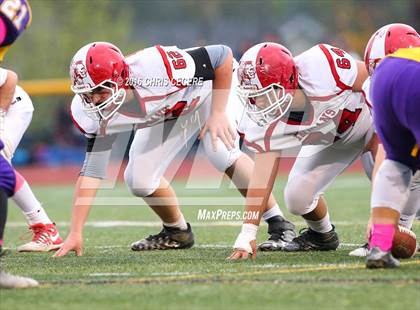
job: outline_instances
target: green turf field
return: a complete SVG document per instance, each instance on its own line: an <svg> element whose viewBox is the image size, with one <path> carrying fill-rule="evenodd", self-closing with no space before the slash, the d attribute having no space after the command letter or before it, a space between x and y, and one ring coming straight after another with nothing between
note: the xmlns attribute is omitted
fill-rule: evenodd
<svg viewBox="0 0 420 310"><path fill-rule="evenodd" d="M406 260L398 270L365 270L363 259L348 257L348 251L363 240L365 225L369 212L369 182L364 176L348 175L338 178L326 195L330 208L330 214L340 236L342 245L336 252L321 253L258 253L257 261L225 262L239 229L239 223L216 221L198 221L197 216L199 208L233 210L240 210L240 206L223 205L215 207L214 202L229 201L228 197L238 197L234 190L185 190L183 182L175 185L182 201L188 201L189 205L183 208L185 216L192 223L197 245L189 250L139 253L130 251L129 244L159 230L157 219L147 207L131 205L133 200L127 200L129 205L115 206L95 206L89 218L89 222L85 230L85 253L83 257L71 256L59 259L51 258L51 253L41 254L17 254L14 248L25 241L19 239L26 231L23 218L15 207L11 204L5 240L12 252L2 260L8 271L33 277L42 282L41 288L10 291L0 290L0 309L190 309L420 309L420 254L410 260ZM40 187L34 189L63 234L68 233L72 187ZM113 191L103 190L100 197L131 197L122 185ZM277 197L284 212L281 188L285 180L280 180L276 186ZM200 203L207 199L209 205L191 205L194 197L200 198ZM266 227L264 224L259 235L259 241L266 239ZM302 221L297 217L288 216L298 223L298 228L302 228ZM413 230L420 234L420 226L417 221Z"/></svg>

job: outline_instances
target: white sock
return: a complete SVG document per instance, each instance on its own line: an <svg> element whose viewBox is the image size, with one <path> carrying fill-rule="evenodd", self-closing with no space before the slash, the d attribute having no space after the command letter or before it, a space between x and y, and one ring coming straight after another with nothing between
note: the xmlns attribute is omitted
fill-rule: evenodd
<svg viewBox="0 0 420 310"><path fill-rule="evenodd" d="M266 221L271 218L275 216L279 216L284 217L284 216L278 205L279 204L275 204L275 205L263 213L263 219Z"/></svg>
<svg viewBox="0 0 420 310"><path fill-rule="evenodd" d="M181 230L187 230L188 228L187 224L184 217L182 213L179 219L175 222L171 223L167 223L163 222L164 226L174 228L179 228Z"/></svg>
<svg viewBox="0 0 420 310"><path fill-rule="evenodd" d="M330 223L329 213L327 212L326 216L320 220L316 221L306 220L305 218L306 224L307 222L308 227L317 232L322 233L326 233L332 230L333 229L332 226L331 221Z"/></svg>
<svg viewBox="0 0 420 310"><path fill-rule="evenodd" d="M22 211L27 220L27 222L31 225L38 223L44 223L42 224L52 223L42 206L33 193L27 182L25 181L20 189L16 192L12 198L15 203Z"/></svg>

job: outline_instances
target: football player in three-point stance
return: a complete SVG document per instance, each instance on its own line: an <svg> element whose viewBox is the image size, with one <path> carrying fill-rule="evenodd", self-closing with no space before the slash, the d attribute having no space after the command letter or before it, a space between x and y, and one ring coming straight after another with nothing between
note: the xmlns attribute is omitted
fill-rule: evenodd
<svg viewBox="0 0 420 310"><path fill-rule="evenodd" d="M11 103L17 100L16 92L20 96L23 94L16 90L17 84L17 76L14 72L0 68L0 257L5 254L2 249L3 243L3 237L7 216L7 210L8 198L15 194L18 181L18 175L6 158L4 139L4 128L8 113L12 110ZM8 48L29 25L31 19L30 8L25 0L15 1L9 1L0 1L0 61L2 60ZM2 264L0 262L0 288L21 288L38 286L38 282L30 278L16 276L5 272L2 268Z"/></svg>
<svg viewBox="0 0 420 310"><path fill-rule="evenodd" d="M347 53L341 49L325 44L319 44L293 58L289 50L280 44L272 43L261 43L249 49L242 57L239 64L238 75L240 86L238 92L245 106L246 114L242 120L239 128L245 135L245 143L256 151L254 170L249 186L246 201L246 211L257 211L262 209L273 186L280 157L290 155L290 150L296 147L299 151L284 191L286 206L291 213L302 216L309 227L283 247L285 251L334 250L339 246L338 236L330 220L326 202L322 194L338 175L342 172L364 153L374 151L376 143L370 111L361 93L362 85L368 75L363 62L356 61ZM234 246L234 250L229 259L245 259L254 252L252 244L255 243L259 220L245 220Z"/></svg>
<svg viewBox="0 0 420 310"><path fill-rule="evenodd" d="M374 33L368 42L365 51L365 56L364 58L366 67L370 75L372 75L376 67L388 54L392 54L400 48L416 47L420 46L420 39L419 35L413 27L403 24L389 24L382 27ZM410 194L407 201L401 210L399 224L409 229L411 229L417 211L420 207L420 171L414 174L410 190ZM379 144L374 168L373 179L379 167L385 158L385 153L382 144ZM367 102L371 105L375 104L372 100L369 90L371 78L369 77L364 83L363 88ZM368 242L365 245L348 253L353 256L366 256L368 251ZM371 228L371 221L369 221L366 234L369 241Z"/></svg>
<svg viewBox="0 0 420 310"><path fill-rule="evenodd" d="M175 249L188 248L193 245L194 239L191 228L180 211L175 193L163 175L168 166L178 153L188 151L199 135L205 151L214 166L229 176L245 196L253 161L239 150L238 136L232 131L233 120L228 119L225 109L235 110L235 93L228 94L232 83L233 58L230 48L220 45L209 46L183 50L174 46L166 47L157 45L140 51L125 58L119 49L110 43L96 42L82 47L74 56L70 69L72 88L76 95L73 100L71 110L75 125L89 138L85 162L76 185L71 230L63 246L55 255L62 256L75 249L77 256L82 254L82 232L84 223L102 179L106 177L106 169L113 143L117 134L124 131L135 131L134 139L130 148L128 165L124 175L126 183L133 194L144 199L163 222L162 232L132 243L131 250ZM281 248L285 241L290 241L294 235L294 225L284 219L273 197L268 200L264 218L268 221L272 248Z"/></svg>

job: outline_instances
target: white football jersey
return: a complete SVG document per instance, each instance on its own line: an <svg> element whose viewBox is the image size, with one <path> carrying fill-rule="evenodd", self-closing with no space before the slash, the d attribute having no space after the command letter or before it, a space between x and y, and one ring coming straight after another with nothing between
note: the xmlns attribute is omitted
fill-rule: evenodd
<svg viewBox="0 0 420 310"><path fill-rule="evenodd" d="M352 91L352 87L358 74L356 62L351 55L340 49L326 44L319 44L304 52L294 58L299 72L299 84L308 99L304 113L291 113L267 126L261 127L244 115L239 122L239 131L245 135L245 144L256 152L280 151L305 145L328 145L338 140L349 141L355 133L356 129L367 130L366 120L370 117L370 112L361 93Z"/></svg>
<svg viewBox="0 0 420 310"><path fill-rule="evenodd" d="M90 118L83 112L82 100L78 95L73 98L71 109L72 117L75 124L81 131L88 135L106 135L138 128L149 127L169 119L173 119L196 110L212 93L212 80L202 81L194 77L195 71L195 62L187 52L174 46L165 47L157 45L140 51L127 57L126 62L129 67L129 78L127 82L134 94L134 98L124 103L115 115L108 120L97 121Z"/></svg>
<svg viewBox="0 0 420 310"><path fill-rule="evenodd" d="M19 113L33 112L34 108L32 102L29 97L27 93L19 86L16 86L15 92L13 96L11 104L6 115L6 118L9 114L9 116L13 114L15 115ZM0 87L1 87L6 83L8 72L9 71L3 68L0 68Z"/></svg>
<svg viewBox="0 0 420 310"><path fill-rule="evenodd" d="M368 77L364 82L362 86L362 93L364 96L364 98L369 107L372 108L372 101L370 95L370 91L371 77Z"/></svg>
<svg viewBox="0 0 420 310"><path fill-rule="evenodd" d="M4 85L6 81L8 73L6 69L0 68L0 87Z"/></svg>

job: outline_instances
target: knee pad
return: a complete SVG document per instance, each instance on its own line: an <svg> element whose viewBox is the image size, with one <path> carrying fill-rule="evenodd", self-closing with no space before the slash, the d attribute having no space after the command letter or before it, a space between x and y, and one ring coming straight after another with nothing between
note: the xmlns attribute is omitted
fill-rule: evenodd
<svg viewBox="0 0 420 310"><path fill-rule="evenodd" d="M287 209L289 210L289 212L295 215L303 215L308 213L314 210L318 203L319 198L321 193L316 193L313 186L307 182L303 181L299 181L295 177L293 181L289 179L286 186L284 190L284 197Z"/></svg>
<svg viewBox="0 0 420 310"><path fill-rule="evenodd" d="M401 211L407 202L410 194L410 187L412 176L412 171L410 167L396 161L386 159L381 165L378 171L374 182L371 200L371 208L380 207L385 207L393 209L401 213Z"/></svg>
<svg viewBox="0 0 420 310"><path fill-rule="evenodd" d="M146 197L152 194L159 186L160 180L156 180L150 177L145 174L140 174L134 175L132 170L129 165L127 167L124 173L124 178L127 185L129 189L132 194L138 197Z"/></svg>
<svg viewBox="0 0 420 310"><path fill-rule="evenodd" d="M202 142L203 148L204 146L204 151L207 157L214 167L220 172L224 172L235 163L235 161L243 154L239 148L239 137L236 138L235 142L235 146L230 152L226 147L223 142L219 139L217 142L217 151L214 152L211 139L210 134L207 133L204 138Z"/></svg>

